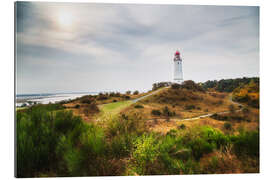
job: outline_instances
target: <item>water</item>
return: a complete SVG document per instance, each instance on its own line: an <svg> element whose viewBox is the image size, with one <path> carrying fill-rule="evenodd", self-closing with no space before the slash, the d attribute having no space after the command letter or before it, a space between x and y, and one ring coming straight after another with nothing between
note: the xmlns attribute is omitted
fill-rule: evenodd
<svg viewBox="0 0 270 180"><path fill-rule="evenodd" d="M88 93L66 93L48 94L20 94L16 95L16 107L20 107L24 104L28 105L30 104L29 102L44 104L54 103L59 102L65 100L71 100L87 95L95 95L99 93L94 92L90 92Z"/></svg>

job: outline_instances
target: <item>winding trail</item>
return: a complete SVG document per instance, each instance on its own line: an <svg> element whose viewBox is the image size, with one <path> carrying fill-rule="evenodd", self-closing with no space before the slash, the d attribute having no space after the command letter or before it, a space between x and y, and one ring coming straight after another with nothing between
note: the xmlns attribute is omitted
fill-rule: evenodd
<svg viewBox="0 0 270 180"><path fill-rule="evenodd" d="M162 90L163 90L170 87L163 87L165 88L161 88L146 95L138 98L137 99L133 99L132 102L135 103L141 100L146 98L147 97L151 96L161 91Z"/></svg>
<svg viewBox="0 0 270 180"><path fill-rule="evenodd" d="M231 112L229 111L221 111L223 112L210 113L203 115L198 116L191 118L179 119L175 119L173 120L180 121L185 121L196 120L198 119L212 116L214 114L220 114L218 115L223 114L225 114ZM238 112L242 111L242 110L244 106L244 105L241 104L232 100L232 96L230 93L229 97L229 101L234 104L238 106L241 106L241 108L235 111Z"/></svg>
<svg viewBox="0 0 270 180"><path fill-rule="evenodd" d="M101 115L98 119L103 118L107 116L112 116L117 114L122 110L127 107L148 97L158 93L159 92L165 89L169 88L170 87L164 87L150 93L141 97L131 100L127 101L123 101L114 103L110 103L102 105L100 106L103 107ZM197 120L203 118L212 116L214 114L225 114L231 112L229 111L221 111L223 112L210 113L190 118L181 119L175 118L171 118L171 120L178 121L188 121ZM244 105L241 104L232 100L232 96L230 93L229 98L229 100L231 103L242 107L239 109L235 111L237 112L242 111ZM121 102L121 106L120 104ZM118 104L120 105L117 105Z"/></svg>

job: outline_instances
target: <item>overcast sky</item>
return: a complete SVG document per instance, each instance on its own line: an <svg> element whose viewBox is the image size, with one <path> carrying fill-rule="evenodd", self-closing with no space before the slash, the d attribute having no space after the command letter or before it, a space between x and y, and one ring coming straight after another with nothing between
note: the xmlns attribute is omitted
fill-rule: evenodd
<svg viewBox="0 0 270 180"><path fill-rule="evenodd" d="M154 82L172 81L173 75L173 57L176 50L180 50L183 61L183 75L185 80L193 80L197 82L202 82L215 79L259 76L259 7L214 6L160 5L143 5L72 3L16 2L17 18L16 22L17 28L16 36L17 44L16 74L17 80L17 93L44 93L67 92L104 91L149 90Z"/></svg>

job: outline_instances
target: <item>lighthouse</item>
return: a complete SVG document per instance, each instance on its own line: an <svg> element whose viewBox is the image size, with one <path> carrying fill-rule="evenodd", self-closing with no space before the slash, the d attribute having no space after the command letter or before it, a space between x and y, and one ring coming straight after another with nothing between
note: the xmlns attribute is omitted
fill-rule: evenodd
<svg viewBox="0 0 270 180"><path fill-rule="evenodd" d="M180 52L178 51L176 51L174 57L174 76L173 80L178 83L181 83L183 80L182 63L182 60L180 56Z"/></svg>

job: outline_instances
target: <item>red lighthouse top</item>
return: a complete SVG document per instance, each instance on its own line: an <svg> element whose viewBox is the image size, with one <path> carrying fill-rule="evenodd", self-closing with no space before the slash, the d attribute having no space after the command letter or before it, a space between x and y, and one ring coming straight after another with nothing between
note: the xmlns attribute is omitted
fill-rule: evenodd
<svg viewBox="0 0 270 180"><path fill-rule="evenodd" d="M177 50L175 53L175 55L180 55L180 52Z"/></svg>

